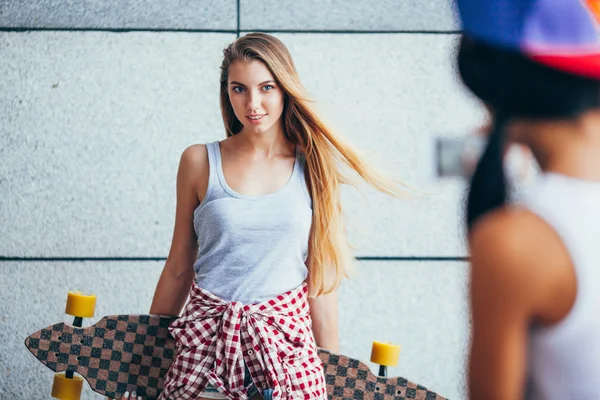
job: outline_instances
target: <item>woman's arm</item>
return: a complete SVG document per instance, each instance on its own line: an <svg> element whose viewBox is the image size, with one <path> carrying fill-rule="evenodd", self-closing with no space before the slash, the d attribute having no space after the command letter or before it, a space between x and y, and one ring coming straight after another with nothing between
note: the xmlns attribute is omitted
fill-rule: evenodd
<svg viewBox="0 0 600 400"><path fill-rule="evenodd" d="M186 149L181 156L177 177L177 201L174 231L170 251L157 285L150 310L150 314L171 315L179 315L188 297L195 275L193 265L198 249L197 239L193 224L193 212L199 204L199 191L204 197L208 180L208 161L206 147L202 145L195 145Z"/></svg>
<svg viewBox="0 0 600 400"><path fill-rule="evenodd" d="M472 336L469 363L469 398L473 400L521 400L524 396L527 377L527 350L529 330L534 322L550 324L560 319L569 309L568 296L557 295L558 281L571 285L570 279L565 273L568 269L569 257L556 233L540 218L527 210L500 210L485 217L475 225L470 235L471 265L470 299L472 323Z"/></svg>
<svg viewBox="0 0 600 400"><path fill-rule="evenodd" d="M338 318L338 308L337 293L333 292L328 294L312 298L309 298L310 312L313 332L317 346L339 354Z"/></svg>
<svg viewBox="0 0 600 400"><path fill-rule="evenodd" d="M338 316L338 302L337 293L336 291L327 294L309 298L310 315L312 320L312 328L317 346L339 354ZM307 267L310 275L311 267L312 253L310 244L313 240L309 240L308 256L306 262ZM309 293L314 293L310 284L310 279L307 279ZM309 237L312 239L312 229Z"/></svg>

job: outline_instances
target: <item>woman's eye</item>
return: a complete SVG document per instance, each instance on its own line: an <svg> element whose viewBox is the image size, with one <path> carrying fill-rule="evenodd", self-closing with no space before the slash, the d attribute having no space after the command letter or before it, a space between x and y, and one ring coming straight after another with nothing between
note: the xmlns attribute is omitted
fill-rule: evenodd
<svg viewBox="0 0 600 400"><path fill-rule="evenodd" d="M242 93L244 90L244 88L239 86L237 86L233 88L233 91L236 93Z"/></svg>
<svg viewBox="0 0 600 400"><path fill-rule="evenodd" d="M270 85L265 85L263 88L263 90L268 91L274 89L274 86Z"/></svg>

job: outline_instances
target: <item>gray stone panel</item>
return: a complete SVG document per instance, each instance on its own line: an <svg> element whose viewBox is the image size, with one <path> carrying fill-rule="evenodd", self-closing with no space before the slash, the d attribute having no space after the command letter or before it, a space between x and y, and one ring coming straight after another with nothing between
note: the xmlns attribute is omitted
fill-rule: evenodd
<svg viewBox="0 0 600 400"><path fill-rule="evenodd" d="M382 0L374 1L352 0L304 0L300 1L288 0L240 0L240 21L242 30L319 30L366 31L450 31L458 29L452 0L431 0L427 1L409 0Z"/></svg>
<svg viewBox="0 0 600 400"><path fill-rule="evenodd" d="M399 365L390 369L390 375L400 375L431 388L454 400L465 399L465 361L468 343L467 266L463 263L397 263L365 262L358 265L355 277L343 284L339 294L339 326L342 352L369 362L372 340L397 343L402 346ZM53 378L52 372L35 360L23 344L25 337L42 328L61 321L72 322L63 312L68 290L77 290L98 295L96 317L83 321L86 326L95 322L105 315L126 313L139 314L148 311L163 262L87 262L81 263L5 262L0 264L0 338L4 351L0 359L0 399L24 398L33 399L48 398ZM82 399L101 399L86 387ZM375 372L377 366L369 363Z"/></svg>
<svg viewBox="0 0 600 400"><path fill-rule="evenodd" d="M130 0L126 1L112 0L80 0L76 1L62 0L3 0L0 4L0 26L5 27L36 28L70 28L147 29L190 29L235 30L237 26L237 11L236 0L165 0L161 1L143 0Z"/></svg>
<svg viewBox="0 0 600 400"><path fill-rule="evenodd" d="M175 207L175 179L180 154L188 145L224 137L218 102L219 70L223 48L236 36L227 34L150 33L56 32L9 33L0 33L0 76L0 108L3 114L0 120L0 218L3 227L0 231L0 256L165 256L169 248Z"/></svg>

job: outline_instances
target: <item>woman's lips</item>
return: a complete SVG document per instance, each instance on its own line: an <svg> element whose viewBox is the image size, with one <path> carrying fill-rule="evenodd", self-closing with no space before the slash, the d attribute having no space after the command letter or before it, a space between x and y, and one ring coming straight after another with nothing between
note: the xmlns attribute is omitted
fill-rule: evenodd
<svg viewBox="0 0 600 400"><path fill-rule="evenodd" d="M250 123L257 125L260 124L266 115L267 114L262 114L260 115L250 115L246 116L246 117Z"/></svg>

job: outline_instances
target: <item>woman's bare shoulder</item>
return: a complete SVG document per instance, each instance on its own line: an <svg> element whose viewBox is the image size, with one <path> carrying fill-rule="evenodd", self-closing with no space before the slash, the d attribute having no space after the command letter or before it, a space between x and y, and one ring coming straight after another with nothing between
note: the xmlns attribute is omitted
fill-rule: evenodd
<svg viewBox="0 0 600 400"><path fill-rule="evenodd" d="M490 293L510 293L534 300L536 296L544 293L551 281L563 275L565 265L569 265L569 255L559 236L548 223L531 211L523 208L507 208L492 212L474 225L469 238L473 273L479 282L486 282Z"/></svg>
<svg viewBox="0 0 600 400"><path fill-rule="evenodd" d="M189 146L183 150L181 158L187 161L192 162L205 161L208 157L208 150L206 144L198 143L200 144L194 144Z"/></svg>
<svg viewBox="0 0 600 400"><path fill-rule="evenodd" d="M197 172L207 168L208 166L208 150L206 144L193 144L184 149L181 155L180 162L180 169L187 171L195 171Z"/></svg>
<svg viewBox="0 0 600 400"><path fill-rule="evenodd" d="M199 197L203 197L203 194L206 190L209 172L208 150L206 144L193 144L184 149L181 155L179 166L179 179L182 184L189 185L195 188Z"/></svg>

